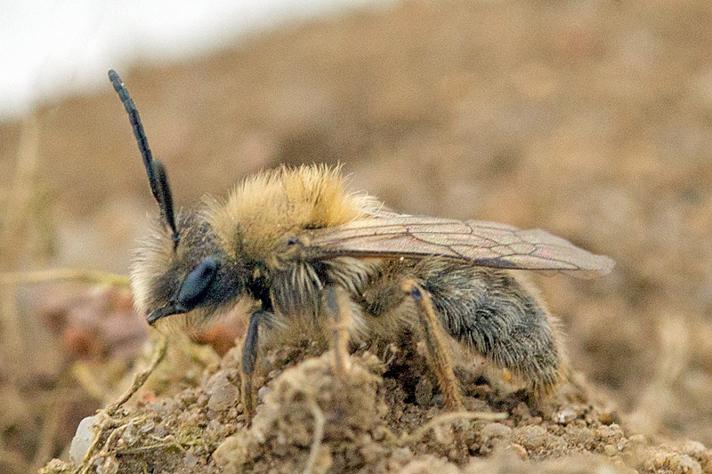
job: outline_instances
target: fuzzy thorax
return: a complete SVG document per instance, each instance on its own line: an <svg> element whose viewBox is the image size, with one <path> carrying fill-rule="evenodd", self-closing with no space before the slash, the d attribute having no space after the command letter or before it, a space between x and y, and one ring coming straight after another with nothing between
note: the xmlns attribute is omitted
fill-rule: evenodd
<svg viewBox="0 0 712 474"><path fill-rule="evenodd" d="M303 230L336 226L377 212L382 205L376 199L365 194L347 193L340 167L330 167L323 165L309 165L296 168L283 167L261 173L248 178L236 187L225 202L207 201L207 219L226 249L234 254L241 253L257 261L265 261L286 238Z"/></svg>

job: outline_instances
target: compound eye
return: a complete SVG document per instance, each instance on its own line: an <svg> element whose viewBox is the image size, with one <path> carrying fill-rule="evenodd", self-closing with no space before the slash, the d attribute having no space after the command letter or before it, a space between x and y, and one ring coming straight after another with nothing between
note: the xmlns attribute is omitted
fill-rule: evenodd
<svg viewBox="0 0 712 474"><path fill-rule="evenodd" d="M178 294L178 303L182 305L187 309L195 307L205 295L217 272L218 264L217 260L213 257L207 257L198 264L188 275L183 282Z"/></svg>

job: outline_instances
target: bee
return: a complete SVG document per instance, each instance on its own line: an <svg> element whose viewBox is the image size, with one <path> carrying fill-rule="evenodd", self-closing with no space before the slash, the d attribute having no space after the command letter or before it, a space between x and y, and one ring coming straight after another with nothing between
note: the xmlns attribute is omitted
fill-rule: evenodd
<svg viewBox="0 0 712 474"><path fill-rule="evenodd" d="M559 271L581 275L601 275L610 272L614 264L610 258L593 254L543 230L522 230L506 224L473 220L468 221L393 213L371 195L348 192L339 169L320 165L283 167L246 178L223 200L207 198L196 209L176 212L165 170L160 161L153 158L136 106L116 71L109 70L109 78L129 116L160 216L136 252L130 273L136 306L151 326L167 318L183 314L195 321L205 321L247 299L253 305L242 347L242 403L248 417L254 410L252 379L261 345L267 340L282 340L289 337L331 337L335 372L341 376L349 372L349 341L396 337L406 332L421 335L446 408L461 409L462 400L452 361L452 349L461 347L518 377L533 395L548 395L566 375L567 366L557 322L519 270Z"/></svg>

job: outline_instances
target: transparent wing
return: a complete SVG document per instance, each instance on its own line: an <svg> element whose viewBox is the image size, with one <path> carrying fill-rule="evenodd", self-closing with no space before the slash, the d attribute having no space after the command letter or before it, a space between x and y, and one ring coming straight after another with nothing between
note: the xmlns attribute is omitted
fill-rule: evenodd
<svg viewBox="0 0 712 474"><path fill-rule="evenodd" d="M369 257L399 257L420 258L428 256L437 256L468 261L479 266L511 269L550 270L572 272L577 276L595 276L605 274L612 270L614 263L610 258L590 253L561 238L539 229L523 230L504 224L475 220L463 221L423 216L385 214L381 217L357 220L344 225L309 232L305 243L309 255L314 258L332 258L340 256Z"/></svg>

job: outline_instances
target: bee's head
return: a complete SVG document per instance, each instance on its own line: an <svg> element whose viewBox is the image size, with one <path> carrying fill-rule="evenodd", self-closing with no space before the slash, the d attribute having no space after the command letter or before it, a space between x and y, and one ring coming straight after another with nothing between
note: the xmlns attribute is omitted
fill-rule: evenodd
<svg viewBox="0 0 712 474"><path fill-rule="evenodd" d="M131 282L136 306L140 312L147 315L148 323L153 324L164 317L200 310L207 316L234 301L245 288L247 271L244 264L224 251L218 238L201 212L181 213L176 220L171 192L165 171L160 161L153 159L138 112L122 81L115 71L109 70L109 77L127 112L143 159L152 193L160 208L160 219L150 235L139 248L131 270Z"/></svg>
<svg viewBox="0 0 712 474"><path fill-rule="evenodd" d="M203 319L234 302L245 289L248 274L244 263L227 254L209 224L199 212L180 213L177 222L178 238L176 246L174 236L164 222L157 222L147 238L142 241L136 252L131 271L131 281L136 306L152 325L158 320L168 316L187 313L194 310L200 312Z"/></svg>

